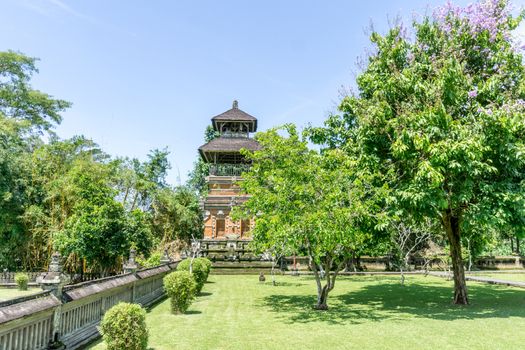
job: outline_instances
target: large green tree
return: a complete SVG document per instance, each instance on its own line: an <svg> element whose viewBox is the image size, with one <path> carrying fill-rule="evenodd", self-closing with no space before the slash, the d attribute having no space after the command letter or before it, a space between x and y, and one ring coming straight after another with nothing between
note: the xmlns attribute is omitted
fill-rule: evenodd
<svg viewBox="0 0 525 350"><path fill-rule="evenodd" d="M345 268L348 261L371 237L370 232L381 220L380 215L370 216L369 213L378 211L376 199L382 197L372 194L361 179L365 176L349 176L355 168L351 159L338 149L322 153L308 148L308 141L298 134L294 126L289 125L282 129L273 129L256 135L262 147L261 151L244 153L253 163L251 169L243 174L242 188L251 196L236 215L257 216L253 233L255 247L260 251L303 254L308 256L317 286L317 309L324 310L328 308L328 294L333 290L338 273Z"/></svg>
<svg viewBox="0 0 525 350"><path fill-rule="evenodd" d="M30 79L37 70L35 66L35 59L13 51L0 52L0 265L10 268L25 265L26 249L31 236L25 226L23 217L34 195L38 191L32 180L33 174L31 170L31 152L44 143L39 136L44 132L51 132L53 127L61 121L60 113L71 105L67 101L60 100L33 88L30 83Z"/></svg>
<svg viewBox="0 0 525 350"><path fill-rule="evenodd" d="M371 39L376 51L369 57L367 66L357 79L357 93L343 99L340 108L342 115L329 118L326 129L314 130L314 139L333 147L342 147L358 157L360 167L382 174L390 189L389 205L392 210L439 221L449 244L454 276L454 303L466 305L469 301L465 280L461 240L465 233L482 235L492 227L507 227L519 233L523 232L525 163L525 72L520 50L512 40L512 34L522 17L512 18L507 0L485 0L463 8L448 4L436 10L433 15L413 23L413 35L409 36L403 27L397 26L383 36L373 32Z"/></svg>

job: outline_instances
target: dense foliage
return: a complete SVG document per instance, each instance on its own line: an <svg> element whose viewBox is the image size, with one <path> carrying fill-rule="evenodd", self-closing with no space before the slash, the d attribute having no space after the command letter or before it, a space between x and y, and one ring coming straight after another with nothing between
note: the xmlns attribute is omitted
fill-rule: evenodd
<svg viewBox="0 0 525 350"><path fill-rule="evenodd" d="M386 209L391 217L411 216L417 219L428 218L441 224L441 235L448 240L454 275L456 303L467 304L468 300L462 257L462 240L468 238L480 244L488 240L491 232L504 230L518 236L524 235L525 203L524 191L525 175L525 83L522 56L512 38L512 32L521 21L521 16L513 18L510 13L510 6L506 0L485 0L463 8L448 4L436 10L433 15L413 23L413 36L408 35L405 28L397 26L383 36L374 32L370 38L376 50L369 58L368 65L357 79L358 93L344 98L340 106L342 115L330 117L325 128L314 130L312 139L331 148L343 148L358 161L358 167L383 176L380 186L387 186Z"/></svg>
<svg viewBox="0 0 525 350"><path fill-rule="evenodd" d="M145 161L125 158L113 158L105 153L90 139L80 136L64 140L55 135L54 128L61 120L61 112L71 104L31 88L30 79L37 72L34 59L15 52L0 52L0 267L12 270L38 270L46 267L53 249L59 250L66 259L66 269L78 272L108 272L120 269L123 256L127 256L130 248L134 247L146 259L153 251L161 251L175 241L184 241L201 235L202 223L197 196L186 187L171 188L166 182L166 174L169 167L167 150L152 150Z"/></svg>
<svg viewBox="0 0 525 350"><path fill-rule="evenodd" d="M163 281L164 285L164 289L170 299L172 312L176 314L179 313L185 313L195 297L196 293L197 284L193 275L188 271L175 271L164 277Z"/></svg>
<svg viewBox="0 0 525 350"><path fill-rule="evenodd" d="M124 349L131 350L146 350L148 343L148 332L145 321L146 311L140 305L136 304L121 302L111 308L105 313L100 325L100 330L104 341L108 350L120 350Z"/></svg>
<svg viewBox="0 0 525 350"><path fill-rule="evenodd" d="M188 180L187 182L188 186L198 193L202 195L208 192L206 181L206 177L209 176L209 163L206 163L198 153L197 159L194 163L192 171L188 175ZM215 131L212 126L208 125L205 131L204 140L206 143L218 137L218 132Z"/></svg>

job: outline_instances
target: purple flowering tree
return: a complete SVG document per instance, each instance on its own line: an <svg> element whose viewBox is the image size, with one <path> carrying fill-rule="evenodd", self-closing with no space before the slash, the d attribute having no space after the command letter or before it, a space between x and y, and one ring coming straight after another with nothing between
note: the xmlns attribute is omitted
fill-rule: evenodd
<svg viewBox="0 0 525 350"><path fill-rule="evenodd" d="M342 148L355 157L363 172L381 174L382 180L371 185L389 187L389 193L384 199L384 208L394 217L411 217L420 220L429 219L441 223L441 235L448 240L454 278L454 303L469 304L461 247L464 236L482 239L490 227L505 228L524 233L525 203L524 192L525 176L525 74L519 43L513 41L512 32L521 21L522 15L512 17L509 2L502 0L485 0L462 8L449 3L435 10L434 14L412 24L413 35L405 36L401 28L393 28L384 37L374 32L370 39L377 48L357 80L358 92L343 99L340 107L341 115L328 118L325 127L311 130L313 140L332 148Z"/></svg>

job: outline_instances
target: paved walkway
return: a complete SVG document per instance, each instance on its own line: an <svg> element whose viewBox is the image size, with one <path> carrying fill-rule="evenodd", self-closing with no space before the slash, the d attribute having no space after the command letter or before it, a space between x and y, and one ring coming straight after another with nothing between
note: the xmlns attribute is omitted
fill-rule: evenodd
<svg viewBox="0 0 525 350"><path fill-rule="evenodd" d="M525 282L511 281L486 277L466 275L465 278L468 281L472 281L492 284L503 285L515 287L525 288ZM442 272L429 272L429 275L446 278L452 278L452 275L450 273Z"/></svg>

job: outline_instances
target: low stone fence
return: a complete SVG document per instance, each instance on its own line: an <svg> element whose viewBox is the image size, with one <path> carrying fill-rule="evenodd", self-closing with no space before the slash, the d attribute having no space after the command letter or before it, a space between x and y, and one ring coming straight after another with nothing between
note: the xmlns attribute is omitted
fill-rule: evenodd
<svg viewBox="0 0 525 350"><path fill-rule="evenodd" d="M525 259L520 256L494 256L492 257L484 257L476 259L475 265L480 269L521 269L525 267Z"/></svg>
<svg viewBox="0 0 525 350"><path fill-rule="evenodd" d="M13 272L3 271L4 272L0 272L0 285L15 285L15 276L17 272ZM29 283L36 283L36 278L41 275L42 272L24 272L28 275L29 279Z"/></svg>
<svg viewBox="0 0 525 350"><path fill-rule="evenodd" d="M69 278L72 284L100 279L105 277L114 276L124 273L122 271L118 273L105 274L101 273L75 273L69 274ZM18 272L9 272L5 271L0 273L0 287L16 287L15 276ZM35 280L44 272L22 272L28 275L29 279L29 286L37 286L38 284Z"/></svg>
<svg viewBox="0 0 525 350"><path fill-rule="evenodd" d="M138 303L144 306L150 306L164 296L163 277L177 266L178 262L174 262L151 268L77 284L63 286L53 290L44 291L32 296L15 299L0 303L0 350L36 350L52 348L59 348L76 349L91 341L99 336L97 327L106 311L120 301Z"/></svg>
<svg viewBox="0 0 525 350"><path fill-rule="evenodd" d="M480 257L474 260L472 268L480 270L512 270L525 268L525 259L520 256L493 256L491 257ZM359 265L354 266L352 263L347 266L347 271L396 271L395 265L391 258L384 256L378 257L363 256L359 258ZM425 264L431 270L443 270L444 266L444 259L435 259L428 261L420 257L415 256L410 259L409 264L411 270L421 270L425 268ZM309 269L308 264L308 259L305 257L284 257L281 266L282 270L293 271L295 267L299 271L305 271Z"/></svg>

